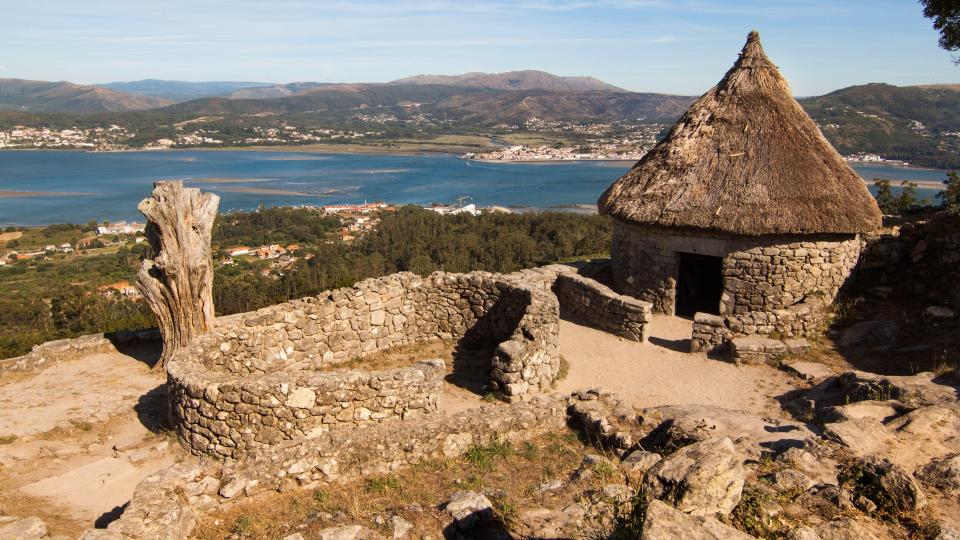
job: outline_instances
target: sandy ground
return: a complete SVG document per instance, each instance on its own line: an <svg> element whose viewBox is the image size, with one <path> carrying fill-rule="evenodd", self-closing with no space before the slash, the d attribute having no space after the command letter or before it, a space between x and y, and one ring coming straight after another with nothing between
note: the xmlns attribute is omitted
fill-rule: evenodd
<svg viewBox="0 0 960 540"><path fill-rule="evenodd" d="M140 479L170 465L183 454L176 442L160 430L165 407L164 376L154 372L141 360L122 353L93 355L77 360L57 364L37 372L8 374L0 378L0 469L0 514L42 517L54 534L72 535L97 523L106 524L129 499Z"/></svg>
<svg viewBox="0 0 960 540"><path fill-rule="evenodd" d="M561 322L560 351L570 364L569 374L557 387L563 393L586 388L597 387L619 393L639 408L663 405L711 405L780 417L779 407L773 398L795 388L794 380L782 371L768 366L742 367L720 360L708 359L704 354L692 354L687 352L692 331L692 322L674 316L654 316L648 343L637 343L566 321Z"/></svg>
<svg viewBox="0 0 960 540"><path fill-rule="evenodd" d="M164 378L136 359L121 354L95 354L80 360L56 364L30 377L3 384L5 379L0 380L0 434L21 437L46 432L58 427L69 428L75 423L103 422L114 414L131 407L141 395L163 383Z"/></svg>
<svg viewBox="0 0 960 540"><path fill-rule="evenodd" d="M98 354L48 367L37 372L0 375L0 514L36 515L45 520L53 533L71 535L96 523L104 525L118 515L140 479L186 456L169 432L162 429L165 412L164 376L150 370L147 362L156 357L156 350L130 355L118 353ZM741 367L686 352L692 323L675 317L656 316L648 343L636 343L566 321L561 322L560 349L569 364L569 374L555 389L563 393L596 386L620 393L638 407L695 404L710 405L780 416L774 397L794 388L790 377L771 367ZM448 414L491 403L483 398L487 376L475 359L488 351L458 351L440 345L420 347L407 353L477 367L468 371L450 372L441 401L441 412Z"/></svg>
<svg viewBox="0 0 960 540"><path fill-rule="evenodd" d="M639 408L667 405L711 405L776 417L783 416L775 397L796 388L796 380L780 370L767 366L737 366L731 363L688 352L692 328L691 321L676 317L656 315L652 323L650 339L645 343L638 343L568 321L560 321L560 352L569 364L569 374L556 386L556 391L565 394L578 390L596 387L619 393ZM440 405L441 412L451 414L491 403L480 399L484 392L475 386L466 389L463 384L453 384L448 380L444 387ZM474 373L468 378L474 381L486 378L485 374Z"/></svg>

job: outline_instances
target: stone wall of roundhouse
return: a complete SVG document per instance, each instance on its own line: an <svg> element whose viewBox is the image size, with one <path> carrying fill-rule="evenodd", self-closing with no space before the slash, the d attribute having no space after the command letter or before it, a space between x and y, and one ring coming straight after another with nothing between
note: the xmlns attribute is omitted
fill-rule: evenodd
<svg viewBox="0 0 960 540"><path fill-rule="evenodd" d="M862 240L854 235L804 235L745 237L673 232L636 226L616 221L611 254L614 290L652 303L656 312L672 314L675 309L680 252L722 258L723 291L717 310L732 334L764 334L779 333L789 336L809 335L821 327L824 319L823 308L832 301L856 265L863 245Z"/></svg>

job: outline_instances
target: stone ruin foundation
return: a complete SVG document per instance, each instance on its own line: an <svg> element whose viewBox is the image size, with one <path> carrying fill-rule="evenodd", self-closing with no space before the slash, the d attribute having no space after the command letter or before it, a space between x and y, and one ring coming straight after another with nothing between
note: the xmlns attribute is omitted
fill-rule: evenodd
<svg viewBox="0 0 960 540"><path fill-rule="evenodd" d="M651 314L651 304L619 295L571 266L555 265L503 275L480 272L457 274L438 272L424 278L407 272L363 281L351 286L251 312L220 318L214 331L198 338L174 355L167 369L173 422L182 443L193 453L240 460L254 450L287 441L314 438L332 429L424 416L437 411L447 366L439 359L387 370L335 369L340 364L396 347L437 339L478 345L490 355L457 355L454 363L490 361L488 365L453 365L454 370L489 372L487 386L505 401L521 401L550 389L560 370L558 347L560 315L635 341L645 341Z"/></svg>

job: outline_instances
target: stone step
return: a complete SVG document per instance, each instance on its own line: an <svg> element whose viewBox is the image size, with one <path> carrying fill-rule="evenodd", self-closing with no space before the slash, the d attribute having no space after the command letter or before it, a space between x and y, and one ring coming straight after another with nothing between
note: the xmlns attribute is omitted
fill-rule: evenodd
<svg viewBox="0 0 960 540"><path fill-rule="evenodd" d="M787 354L803 352L810 349L809 343L803 338L782 340L760 335L747 335L730 339L730 348L733 361L739 365L744 364L748 365L771 364L779 357Z"/></svg>

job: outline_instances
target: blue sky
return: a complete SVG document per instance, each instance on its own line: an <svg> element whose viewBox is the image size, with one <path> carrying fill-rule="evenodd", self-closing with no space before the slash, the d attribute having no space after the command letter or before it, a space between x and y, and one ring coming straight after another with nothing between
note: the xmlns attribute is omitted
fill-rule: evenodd
<svg viewBox="0 0 960 540"><path fill-rule="evenodd" d="M899 85L960 82L960 68L952 63L950 53L937 48L937 34L913 0L519 0L396 0L340 1L173 0L148 2L107 0L0 0L0 77L95 83L148 78L202 80L381 82L415 74L539 69L562 75L591 75L630 90L701 94L714 84L732 63L749 30L758 29L768 54L782 69L797 96L814 95L855 84L885 82Z"/></svg>

